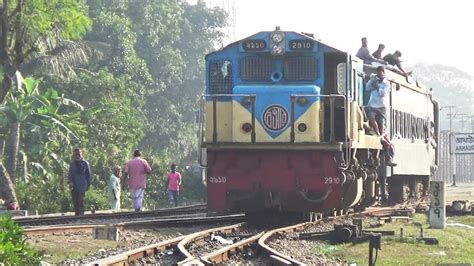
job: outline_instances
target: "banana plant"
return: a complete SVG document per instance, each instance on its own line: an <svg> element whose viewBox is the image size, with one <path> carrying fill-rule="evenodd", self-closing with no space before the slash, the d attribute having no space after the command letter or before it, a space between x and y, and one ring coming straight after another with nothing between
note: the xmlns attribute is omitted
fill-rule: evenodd
<svg viewBox="0 0 474 266"><path fill-rule="evenodd" d="M5 114L6 121L10 129L8 141L8 150L6 154L7 160L7 171L15 181L20 147L23 147L25 154L29 154L28 145L21 145L21 141L28 142L29 139L37 135L36 144L44 148L51 142L55 140L67 145L80 136L85 133L85 128L80 119L81 112L83 108L79 103L58 94L56 90L50 88L43 93L39 91L40 80L29 77L24 80L22 86L18 86L18 90L10 95L10 98L4 106L0 107L0 113ZM28 130L21 130L24 128Z"/></svg>

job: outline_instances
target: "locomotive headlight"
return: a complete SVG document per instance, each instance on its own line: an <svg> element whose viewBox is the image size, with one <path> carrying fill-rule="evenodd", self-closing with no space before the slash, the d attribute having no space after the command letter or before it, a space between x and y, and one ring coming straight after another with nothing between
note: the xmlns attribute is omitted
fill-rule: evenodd
<svg viewBox="0 0 474 266"><path fill-rule="evenodd" d="M276 44L272 46L272 54L279 55L283 54L284 53L284 49L282 45Z"/></svg>
<svg viewBox="0 0 474 266"><path fill-rule="evenodd" d="M282 32L276 32L274 33L273 33L271 37L273 42L278 43L282 42L284 38L284 36Z"/></svg>

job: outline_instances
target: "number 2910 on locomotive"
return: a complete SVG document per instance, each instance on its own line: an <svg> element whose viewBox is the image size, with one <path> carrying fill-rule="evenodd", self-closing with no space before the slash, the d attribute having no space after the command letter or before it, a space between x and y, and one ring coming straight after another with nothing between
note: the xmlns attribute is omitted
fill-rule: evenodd
<svg viewBox="0 0 474 266"><path fill-rule="evenodd" d="M270 210L301 213L322 212L369 206L380 200L402 201L409 196L416 196L426 192L429 181L437 164L436 145L438 126L438 103L432 99L431 90L401 75L386 69L386 76L390 82L390 107L387 113L385 129L395 148L396 167L386 165L380 136L371 135L366 131L367 119L364 106L367 102L366 79L375 69L362 63L359 59L324 43L307 34L281 30L277 27L275 31L261 32L230 44L225 47L206 56L206 92L201 101L200 126L201 163L206 169L205 177L207 185L209 209L220 214L241 212L254 213Z"/></svg>

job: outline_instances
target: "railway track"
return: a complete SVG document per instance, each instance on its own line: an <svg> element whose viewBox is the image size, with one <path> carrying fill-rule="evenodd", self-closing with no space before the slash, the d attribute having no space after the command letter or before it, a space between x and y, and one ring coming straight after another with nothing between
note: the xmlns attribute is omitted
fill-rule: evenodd
<svg viewBox="0 0 474 266"><path fill-rule="evenodd" d="M24 227L33 226L46 226L72 224L94 224L109 223L111 223L106 221L113 221L116 223L120 221L126 221L142 219L153 219L159 217L169 217L183 215L201 214L205 215L207 210L207 204L201 204L197 205L182 207L156 210L139 212L125 212L87 214L83 216L75 216L71 215L61 216L38 216L16 217L13 218L16 223Z"/></svg>
<svg viewBox="0 0 474 266"><path fill-rule="evenodd" d="M225 263L234 256L242 253L259 254L258 262L267 264L271 263L293 265L303 265L303 263L294 259L288 254L284 254L272 248L269 244L273 239L283 234L305 230L308 226L317 224L321 221L315 221L277 228L272 228L265 231L260 231L254 228L247 231L242 232L245 225L241 223L228 226L209 229L168 240L149 246L144 247L111 257L98 260L93 262L92 265L121 265L151 263L166 264L189 265L207 265ZM398 208L374 208L356 215L371 216L384 216L397 213ZM240 237L231 244L215 243L216 236L227 236L220 239L228 239L233 234L238 234L240 231ZM338 217L347 217L354 216L357 214L346 214ZM335 219L330 217L328 220Z"/></svg>
<svg viewBox="0 0 474 266"><path fill-rule="evenodd" d="M45 226L33 227L24 229L24 231L27 236L47 234L60 233L87 232L92 232L98 228L110 227L114 227L120 230L128 230L152 228L156 228L168 226L168 227L175 226L173 227L208 224L225 223L244 221L245 217L243 214L237 214L235 215L204 217L180 217L166 218L142 221L134 221L118 223L106 225L96 225L92 224L84 225L67 225Z"/></svg>

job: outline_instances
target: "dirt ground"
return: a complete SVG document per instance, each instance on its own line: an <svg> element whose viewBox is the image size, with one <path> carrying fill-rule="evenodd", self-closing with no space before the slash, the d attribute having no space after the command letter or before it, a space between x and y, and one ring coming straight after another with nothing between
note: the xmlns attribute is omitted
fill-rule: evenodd
<svg viewBox="0 0 474 266"><path fill-rule="evenodd" d="M458 183L456 187L451 186L451 184L446 184L445 186L446 198L446 203L450 203L455 200L469 200L474 203L474 183Z"/></svg>

